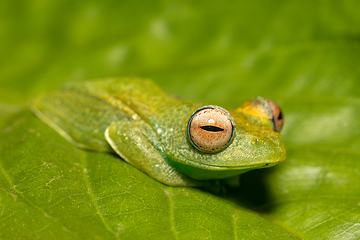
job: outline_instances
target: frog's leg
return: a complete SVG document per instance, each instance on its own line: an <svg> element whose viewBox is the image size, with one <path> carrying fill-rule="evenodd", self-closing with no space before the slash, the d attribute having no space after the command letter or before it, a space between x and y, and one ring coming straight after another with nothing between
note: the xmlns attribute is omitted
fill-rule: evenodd
<svg viewBox="0 0 360 240"><path fill-rule="evenodd" d="M104 131L112 122L123 121L133 121L132 114L123 110L126 106L120 101L116 101L117 106L114 106L102 99L98 98L86 93L79 92L75 90L62 90L54 92L54 93L42 96L35 100L32 106L33 112L41 119L69 141L78 147L96 151L112 152L111 148L104 137Z"/></svg>
<svg viewBox="0 0 360 240"><path fill-rule="evenodd" d="M194 180L184 175L168 164L165 159L166 158L163 154L161 148L154 131L144 122L135 121L133 122L127 122L122 121L113 123L105 130L105 137L111 146L121 158L160 182L170 186L202 186L207 187L208 183Z"/></svg>

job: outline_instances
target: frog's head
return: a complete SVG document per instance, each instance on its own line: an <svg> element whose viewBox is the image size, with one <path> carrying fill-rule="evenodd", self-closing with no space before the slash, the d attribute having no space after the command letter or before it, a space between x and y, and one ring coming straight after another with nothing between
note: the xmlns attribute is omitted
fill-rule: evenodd
<svg viewBox="0 0 360 240"><path fill-rule="evenodd" d="M273 102L262 97L258 97L247 102L239 108L233 111L228 111L220 107L211 105L198 108L188 119L186 130L183 127L179 133L186 138L177 136L170 141L178 147L167 149L166 154L170 164L191 177L198 179L203 179L226 178L254 169L270 167L284 160L286 154L281 135L279 133L283 124L283 118L279 107Z"/></svg>

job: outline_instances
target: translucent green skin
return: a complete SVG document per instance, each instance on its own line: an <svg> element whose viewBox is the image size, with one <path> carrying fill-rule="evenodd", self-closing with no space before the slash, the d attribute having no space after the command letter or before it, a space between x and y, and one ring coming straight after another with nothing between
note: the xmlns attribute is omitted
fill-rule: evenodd
<svg viewBox="0 0 360 240"><path fill-rule="evenodd" d="M209 186L209 179L227 179L253 169L263 168L272 166L285 159L285 149L283 145L281 135L273 130L270 121L265 121L258 118L253 118L239 111L228 110L235 122L234 136L230 145L222 151L210 154L199 151L192 146L187 137L187 129L188 121L193 112L204 104L188 102L176 99L165 93L157 86L149 80L130 78L121 78L67 85L57 91L39 98L34 102L33 109L34 113L72 143L79 147L96 151L115 152L126 161L158 181L171 186Z"/></svg>

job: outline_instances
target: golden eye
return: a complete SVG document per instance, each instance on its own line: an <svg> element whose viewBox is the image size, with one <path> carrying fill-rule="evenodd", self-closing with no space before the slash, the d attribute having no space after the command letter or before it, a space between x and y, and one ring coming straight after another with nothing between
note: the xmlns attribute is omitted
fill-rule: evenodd
<svg viewBox="0 0 360 240"><path fill-rule="evenodd" d="M266 99L262 97L256 97L253 99L248 101L235 111L237 111L243 113L244 113L252 118L258 118L262 120L260 121L270 121L271 124L274 131L279 132L280 132L283 126L284 122L283 114L282 114L281 110L277 104L270 100Z"/></svg>
<svg viewBox="0 0 360 240"><path fill-rule="evenodd" d="M270 100L267 100L267 102L272 112L272 118L270 119L272 122L273 127L275 132L280 132L283 126L284 122L283 115L281 111L281 110L277 104Z"/></svg>
<svg viewBox="0 0 360 240"><path fill-rule="evenodd" d="M196 148L201 151L207 152L211 153L220 151L226 148L230 143L233 137L234 128L235 124L231 116L225 109L215 106L210 105L200 108L193 113L189 120L187 131L188 138L191 144Z"/></svg>

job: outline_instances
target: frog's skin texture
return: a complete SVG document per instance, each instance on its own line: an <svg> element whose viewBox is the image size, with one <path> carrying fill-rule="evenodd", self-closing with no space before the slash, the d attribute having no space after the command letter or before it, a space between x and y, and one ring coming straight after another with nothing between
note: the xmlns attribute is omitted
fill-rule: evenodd
<svg viewBox="0 0 360 240"><path fill-rule="evenodd" d="M121 158L160 182L172 186L203 186L208 187L212 180L227 179L248 171L273 166L285 159L285 150L280 133L273 130L273 126L269 118L268 109L259 107L259 102L267 100L259 98L246 102L243 106L235 110L227 110L234 122L232 139L225 149L214 153L205 152L195 148L188 138L187 132L189 119L195 111L206 104L190 102L179 100L165 93L157 86L149 80L132 78L119 78L66 85L62 89L39 98L33 103L33 111L41 119L69 141L78 147L95 151L110 152L116 152Z"/></svg>

